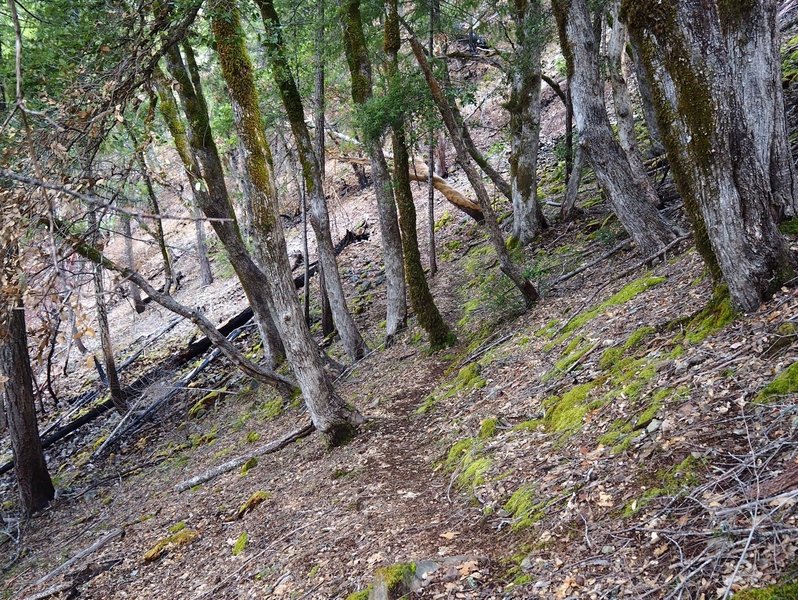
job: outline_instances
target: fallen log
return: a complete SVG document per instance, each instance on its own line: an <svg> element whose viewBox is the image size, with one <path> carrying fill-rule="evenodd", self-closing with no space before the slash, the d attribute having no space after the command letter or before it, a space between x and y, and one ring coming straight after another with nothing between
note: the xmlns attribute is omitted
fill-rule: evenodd
<svg viewBox="0 0 798 600"><path fill-rule="evenodd" d="M295 441L311 434L315 428L312 423L307 423L305 426L290 433L283 437L268 443L258 448L253 451L235 458L176 485L174 489L178 492L182 492L196 486L207 482L223 474L231 471L240 467L253 458L255 458L278 451Z"/></svg>

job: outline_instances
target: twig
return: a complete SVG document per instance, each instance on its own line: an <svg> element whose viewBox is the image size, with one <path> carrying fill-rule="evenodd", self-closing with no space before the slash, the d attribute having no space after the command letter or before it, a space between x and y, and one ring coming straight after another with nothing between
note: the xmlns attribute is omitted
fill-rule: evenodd
<svg viewBox="0 0 798 600"><path fill-rule="evenodd" d="M91 545L78 553L72 558L68 560L35 582L34 585L40 585L47 582L68 569L80 560L92 554L113 539L121 535L124 530L120 527L109 532Z"/></svg>

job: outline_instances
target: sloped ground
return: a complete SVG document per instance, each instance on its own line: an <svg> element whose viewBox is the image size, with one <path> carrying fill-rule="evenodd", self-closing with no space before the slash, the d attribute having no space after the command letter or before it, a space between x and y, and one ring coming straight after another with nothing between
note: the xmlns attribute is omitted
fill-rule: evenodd
<svg viewBox="0 0 798 600"><path fill-rule="evenodd" d="M545 299L524 314L515 290L503 279L478 227L441 204L437 204L440 269L432 288L447 321L457 326L458 346L430 356L414 323L391 348L381 349L383 290L378 236L368 190L333 202L340 228L365 219L372 227L372 239L348 249L340 259L348 296L374 352L338 380L339 391L371 419L347 446L329 452L315 435L259 459L245 474L238 469L182 494L174 485L296 428L305 418L299 406L286 407L218 361L150 424L100 461L90 459L92 448L118 421L112 414L47 455L58 466L61 496L42 514L12 532L21 542L0 544L4 557L23 552L3 576L6 596L32 597L50 588L52 598L343 598L370 585L378 568L428 559L446 563L413 598L723 598L742 588L788 581L795 575L797 474L795 376L766 387L798 359L795 324L798 292L786 288L755 314L733 318L722 301L715 301L695 251L681 247L648 270L633 253L617 251L577 276L555 285L561 275L601 257L620 242L618 224L606 215L588 176L582 204L593 205L576 224L549 230L538 246L516 256L540 283ZM242 296L229 279L201 292L204 303L220 322L234 313ZM117 528L125 532L38 587L33 582ZM155 310L124 328L129 344L164 321ZM193 331L178 327L149 360L184 345ZM189 228L182 225L186 267L190 269ZM111 318L130 319L130 308L120 303ZM180 297L196 302L200 291L189 284ZM548 172L544 194L556 195L555 177ZM246 334L237 343L255 353L254 337ZM9 477L4 478L3 501L14 499ZM417 189L419 215L425 215L425 190ZM454 172L451 183L467 191L462 174ZM187 413L204 399L207 406L189 419ZM144 555L160 545L161 556L148 561Z"/></svg>

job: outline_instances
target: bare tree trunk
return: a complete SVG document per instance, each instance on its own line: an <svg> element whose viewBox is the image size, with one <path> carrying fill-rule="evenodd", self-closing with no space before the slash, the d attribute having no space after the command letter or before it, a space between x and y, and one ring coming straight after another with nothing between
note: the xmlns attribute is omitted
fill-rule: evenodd
<svg viewBox="0 0 798 600"><path fill-rule="evenodd" d="M95 300L99 333L109 391L114 408L122 415L128 410L127 403L123 394L114 358L107 312L104 283L104 275L102 265L95 263L93 275L95 291ZM94 246L99 246L98 223L93 209L88 215L89 229Z"/></svg>
<svg viewBox="0 0 798 600"><path fill-rule="evenodd" d="M568 221L572 217L577 198L583 171L585 154L581 146L576 147L576 154L570 175L568 178L566 192L561 206L560 217L563 222Z"/></svg>
<svg viewBox="0 0 798 600"><path fill-rule="evenodd" d="M660 156L665 152L655 114L652 91L638 47L634 40L630 38L630 53L633 61L640 99L642 112L646 124L651 145L651 154L654 156Z"/></svg>
<svg viewBox="0 0 798 600"><path fill-rule="evenodd" d="M398 210L408 290L410 301L419 323L429 336L430 349L434 351L450 345L455 341L451 331L439 312L429 288L423 268L418 244L416 214L409 174L409 156L405 139L404 123L400 119L392 125L392 144L394 159L394 183L395 197ZM391 85L395 85L399 76L398 61L398 54L401 44L397 0L386 0L387 15L385 21L384 49L387 57L387 75Z"/></svg>
<svg viewBox="0 0 798 600"><path fill-rule="evenodd" d="M435 229L435 211L434 202L435 196L434 177L435 171L434 167L435 161L435 131L431 129L429 135L429 139L428 172L429 176L428 195L428 239L429 273L430 277L434 277L438 270L436 250ZM428 52L429 56L434 56L434 34L438 26L439 14L439 5L435 2L430 2L429 7L429 19Z"/></svg>
<svg viewBox="0 0 798 600"><path fill-rule="evenodd" d="M315 129L315 153L318 159L320 176L322 181L322 193L326 196L326 171L325 116L325 62L324 58L325 46L325 0L319 0L317 18L314 57L314 88L313 117ZM322 336L326 337L334 333L334 324L331 305L325 282L323 267L320 264L320 275L319 280Z"/></svg>
<svg viewBox="0 0 798 600"><path fill-rule="evenodd" d="M440 85L433 73L424 53L423 47L411 32L410 43L417 61L424 74L432 95L449 133L457 155L457 162L465 172L475 192L484 216L487 229L494 249L498 258L501 270L516 286L522 294L528 308L538 299L539 295L533 283L526 279L510 257L497 221L495 213L481 178L471 162L470 157L455 117Z"/></svg>
<svg viewBox="0 0 798 600"><path fill-rule="evenodd" d="M332 445L343 443L351 436L362 418L356 409L349 407L335 392L323 369L320 353L303 318L291 276L285 241L277 209L277 194L268 158L269 154L250 62L241 30L238 13L234 0L219 0L212 15L212 28L221 69L230 93L236 127L247 152L247 166L254 188L253 205L254 231L268 287L273 301L277 324L285 344L286 353L301 389L313 423Z"/></svg>
<svg viewBox="0 0 798 600"><path fill-rule="evenodd" d="M509 126L511 138L510 173L511 199L513 208L513 236L522 245L530 244L545 223L537 198L537 170L540 124L541 48L544 43L541 2L537 0L514 0L514 16L516 28L516 48L511 76L511 91L507 108L510 114Z"/></svg>
<svg viewBox="0 0 798 600"><path fill-rule="evenodd" d="M121 218L124 240L126 265L132 270L136 270L133 243L131 223L130 215L123 213ZM139 314L145 312L146 306L142 300L140 289L133 282L128 282L127 285L129 295L133 301L136 312Z"/></svg>
<svg viewBox="0 0 798 600"><path fill-rule="evenodd" d="M398 331L405 326L407 317L406 296L401 240L396 208L388 168L380 139L366 143L371 163L371 171L377 202L381 230L387 292L386 342L390 343ZM353 100L356 105L363 106L372 96L372 85L371 64L365 39L360 11L360 0L343 0L340 11L344 46L352 82L351 86Z"/></svg>
<svg viewBox="0 0 798 600"><path fill-rule="evenodd" d="M268 52L273 77L281 97L293 133L302 170L304 186L310 205L310 220L316 237L319 260L323 267L322 274L329 297L335 325L348 355L353 362L365 354L367 347L347 306L338 268L331 234L322 173L319 166L325 156L317 156L313 149L313 143L305 121L302 100L286 59L279 18L272 0L255 0L261 12L267 34L264 44Z"/></svg>
<svg viewBox="0 0 798 600"><path fill-rule="evenodd" d="M675 230L656 210L657 196L647 177L641 178L631 167L625 153L613 136L604 101L604 86L599 69L599 38L592 22L587 0L555 0L554 5L560 31L566 38L561 42L571 54L574 66L571 87L576 124L582 148L593 167L597 179L618 219L633 239L644 256L652 254L676 238Z"/></svg>
<svg viewBox="0 0 798 600"><path fill-rule="evenodd" d="M775 2L760 0L739 4L714 1L698 3L693 0L674 0L668 3L624 0L621 13L641 51L649 81L654 89L655 106L668 157L678 187L694 226L697 246L714 277L724 279L736 308L750 312L795 274L795 259L777 228L774 214L785 208L792 195L792 182L778 166L782 160L786 134L775 113L783 110L779 90L781 78L773 45L778 36Z"/></svg>
<svg viewBox="0 0 798 600"><path fill-rule="evenodd" d="M193 198L192 205L192 210L195 220L196 249L200 271L200 282L202 286L207 286L213 283L213 275L209 258L205 230L205 223L204 216L197 202Z"/></svg>
<svg viewBox="0 0 798 600"><path fill-rule="evenodd" d="M237 275L258 323L267 363L273 368L282 361L284 354L283 342L280 337L271 312L271 302L261 269L254 262L243 241L227 190L219 154L212 135L206 103L201 93L197 93L177 47L171 47L166 56L167 67L178 84L177 88L188 125L187 135L188 141L202 171L201 176L208 193L195 196L205 216L212 219L211 224L227 252L231 264ZM165 99L172 98L170 93Z"/></svg>
<svg viewBox="0 0 798 600"><path fill-rule="evenodd" d="M0 382L5 400L5 410L14 458L15 472L22 508L25 515L29 515L45 507L54 497L55 491L49 475L39 436L34 404L33 380L28 351L24 309L21 298L7 295L4 291L9 287L0 285L0 301L2 305L0 316ZM14 251L7 245L5 252L6 256L3 262L8 266L13 260Z"/></svg>
<svg viewBox="0 0 798 600"><path fill-rule="evenodd" d="M623 71L623 55L627 40L626 28L619 16L620 0L614 0L611 9L610 15L612 22L611 32L607 42L607 64L612 90L614 111L616 116L619 143L625 152L631 168L639 180L648 180L647 171L639 152L636 139L633 109ZM655 205L659 206L659 197Z"/></svg>

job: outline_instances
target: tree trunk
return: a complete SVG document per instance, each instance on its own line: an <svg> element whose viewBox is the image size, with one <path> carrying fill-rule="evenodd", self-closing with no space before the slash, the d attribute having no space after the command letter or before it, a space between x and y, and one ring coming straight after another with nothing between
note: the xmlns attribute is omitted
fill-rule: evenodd
<svg viewBox="0 0 798 600"><path fill-rule="evenodd" d="M34 404L31 366L28 352L24 308L20 297L6 295L0 292L1 309L0 320L0 379L5 399L5 409L13 453L16 478L23 512L27 516L45 507L54 497L55 491L49 475L39 436ZM7 246L5 264L16 254ZM0 290L8 289L0 285Z"/></svg>
<svg viewBox="0 0 798 600"><path fill-rule="evenodd" d="M566 192L561 206L560 215L561 220L565 222L571 219L575 207L584 166L584 158L585 154L581 146L576 148L576 154L573 162L572 169L567 181Z"/></svg>
<svg viewBox="0 0 798 600"><path fill-rule="evenodd" d="M696 245L715 278L722 274L736 308L747 311L755 309L795 273L795 260L777 227L774 216L792 194L792 182L778 167L786 134L775 113L781 112L780 77L774 39L778 37L774 1L756 0L742 4L711 1L677 0L667 3L634 0L622 2L622 15L639 47L654 94L656 112L671 169L696 231Z"/></svg>
<svg viewBox="0 0 798 600"><path fill-rule="evenodd" d="M222 167L217 148L213 139L206 105L202 94L196 91L177 47L172 47L167 53L166 60L168 69L178 84L177 89L189 127L187 131L188 142L202 170L201 176L208 193L195 196L205 216L212 219L211 224L225 249L257 320L267 363L273 368L282 361L284 354L283 344L271 313L270 300L264 281L264 274L251 257L243 241L227 191ZM170 93L165 100L173 98Z"/></svg>
<svg viewBox="0 0 798 600"><path fill-rule="evenodd" d="M340 444L350 437L362 418L356 409L349 407L335 392L324 371L318 349L303 318L291 276L285 241L278 214L276 188L274 184L252 70L234 0L220 0L215 7L212 17L212 29L222 73L229 90L237 131L247 152L246 163L253 185L253 219L255 239L274 306L276 321L285 344L286 353L301 389L313 423L332 445Z"/></svg>
<svg viewBox="0 0 798 600"><path fill-rule="evenodd" d="M126 266L132 270L136 270L132 234L130 214L122 213L121 218L124 240ZM127 283L128 292L133 302L136 311L138 314L145 312L146 306L142 300L140 288L131 282Z"/></svg>
<svg viewBox="0 0 798 600"><path fill-rule="evenodd" d="M528 308L540 297L533 283L526 279L510 257L497 221L496 216L481 177L471 162L470 157L454 114L439 83L435 77L427 60L422 46L415 36L411 34L410 43L416 59L424 74L432 95L449 133L457 155L457 162L465 172L476 194L485 219L485 224L499 261L501 271L516 285L523 296Z"/></svg>
<svg viewBox="0 0 798 600"><path fill-rule="evenodd" d="M405 137L404 124L401 117L393 125L392 144L394 159L394 182L395 198L398 210L408 291L411 305L416 314L419 323L429 336L430 350L435 351L450 345L454 342L454 337L435 304L434 299L430 291L421 260L417 236L416 212L411 187L409 169L409 157ZM391 85L395 85L400 75L398 67L398 52L401 44L397 0L386 0L387 15L385 21L384 48L387 59L387 77Z"/></svg>
<svg viewBox="0 0 798 600"><path fill-rule="evenodd" d="M623 55L627 40L627 33L626 28L619 16L620 0L614 0L610 14L612 25L607 44L607 67L611 84L614 110L617 124L619 142L625 152L631 168L636 178L642 181L648 179L647 171L638 149L635 130L634 114L625 77L623 71ZM658 196L655 206L660 204Z"/></svg>
<svg viewBox="0 0 798 600"><path fill-rule="evenodd" d="M264 45L268 52L273 77L279 92L293 133L302 170L305 191L310 205L310 221L316 237L318 253L325 285L329 297L335 325L348 355L354 361L364 356L367 347L348 309L335 255L331 233L322 172L319 165L325 157L316 155L308 128L305 122L302 100L287 61L281 31L281 25L272 0L255 0L260 9L267 32Z"/></svg>
<svg viewBox="0 0 798 600"><path fill-rule="evenodd" d="M109 325L108 321L104 282L104 274L102 265L94 264L93 276L95 291L95 300L99 333L109 391L113 405L118 412L124 415L128 408L127 403L123 394L114 358ZM88 215L89 231L94 245L99 246L98 223L93 209Z"/></svg>
<svg viewBox="0 0 798 600"><path fill-rule="evenodd" d="M647 177L641 178L631 167L624 151L613 136L604 101L604 87L599 68L599 40L592 22L587 0L555 0L554 7L561 35L565 36L561 43L572 56L574 69L570 86L579 141L596 174L597 179L618 219L635 242L643 256L652 254L676 238L676 234L672 227L656 210L657 196Z"/></svg>
<svg viewBox="0 0 798 600"><path fill-rule="evenodd" d="M651 146L651 154L654 156L661 156L665 152L656 118L653 101L653 94L637 44L630 38L629 43L629 47L634 66L635 74L639 92L642 112L647 128Z"/></svg>
<svg viewBox="0 0 798 600"><path fill-rule="evenodd" d="M514 16L516 28L516 51L513 62L510 97L507 107L510 114L509 128L511 137L510 174L511 198L513 209L513 236L522 245L530 244L546 221L537 200L537 169L540 123L541 49L543 42L541 16L542 8L539 0L514 0Z"/></svg>
<svg viewBox="0 0 798 600"><path fill-rule="evenodd" d="M387 291L386 341L390 343L398 331L405 326L407 315L405 282L400 231L390 176L380 140L374 140L366 143L371 163L371 171L377 202L382 238ZM351 78L352 99L357 106L363 106L372 96L372 81L371 66L360 14L360 0L343 0L340 11L344 45Z"/></svg>

